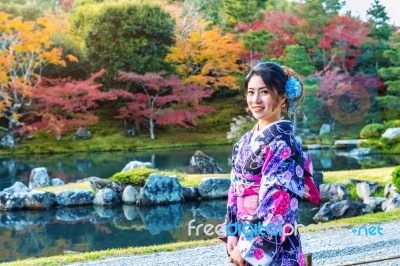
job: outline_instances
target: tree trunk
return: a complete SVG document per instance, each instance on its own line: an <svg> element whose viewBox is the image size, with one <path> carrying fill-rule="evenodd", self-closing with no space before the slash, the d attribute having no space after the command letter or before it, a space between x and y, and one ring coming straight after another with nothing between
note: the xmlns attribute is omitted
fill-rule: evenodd
<svg viewBox="0 0 400 266"><path fill-rule="evenodd" d="M150 135L151 139L155 139L154 129L155 125L154 124L154 120L152 119L151 118L149 122L150 128Z"/></svg>

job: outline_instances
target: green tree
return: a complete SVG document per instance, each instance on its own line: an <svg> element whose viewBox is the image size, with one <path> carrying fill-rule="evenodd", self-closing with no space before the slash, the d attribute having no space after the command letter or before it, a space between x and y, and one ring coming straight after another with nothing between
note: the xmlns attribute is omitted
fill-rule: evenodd
<svg viewBox="0 0 400 266"><path fill-rule="evenodd" d="M240 37L243 43L243 45L246 51L248 51L249 65L254 65L256 59L259 59L258 53L265 53L267 46L267 44L272 37L273 37L272 34L268 33L269 32L263 30L259 30L255 31L251 30L240 35Z"/></svg>
<svg viewBox="0 0 400 266"><path fill-rule="evenodd" d="M370 40L362 45L361 48L362 53L358 60L358 69L363 71L368 72L374 75L378 72L379 68L388 66L388 60L384 58L383 54L385 50L390 49L390 44L389 39L392 34L393 30L389 23L389 18L386 11L384 6L380 4L379 0L375 0L375 1L367 11L368 21L371 27L371 33L369 34Z"/></svg>
<svg viewBox="0 0 400 266"><path fill-rule="evenodd" d="M227 15L228 19L228 27L232 27L239 22L243 22L247 24L252 24L256 20L262 18L262 11L265 7L266 0L223 0L223 12Z"/></svg>
<svg viewBox="0 0 400 266"><path fill-rule="evenodd" d="M174 23L169 14L159 5L146 2L130 1L120 2L107 1L97 4L89 4L77 5L76 10L73 16L73 25L75 33L83 39L85 44L87 57L91 67L91 71L97 71L104 67L108 70L104 80L111 80L116 76L118 71L122 71L142 73L167 70L170 71L171 67L164 59L168 53L171 45L174 43L173 37L174 27Z"/></svg>
<svg viewBox="0 0 400 266"><path fill-rule="evenodd" d="M315 68L311 63L310 57L306 50L304 46L301 46L296 44L294 45L290 45L286 46L285 51L283 56L279 57L276 61L282 64L292 68L296 70L296 72L300 74L300 75L307 76L312 74L315 70Z"/></svg>
<svg viewBox="0 0 400 266"><path fill-rule="evenodd" d="M395 96L400 96L400 33L398 33L392 38L393 42L392 49L386 50L384 53L384 57L390 62L391 66L379 69L379 73L387 87L388 94Z"/></svg>
<svg viewBox="0 0 400 266"><path fill-rule="evenodd" d="M59 4L59 0L13 0L0 0L0 11L2 11L10 14L14 17L20 16L24 17L24 21L32 21L44 15L45 11L49 10L56 11L60 11Z"/></svg>

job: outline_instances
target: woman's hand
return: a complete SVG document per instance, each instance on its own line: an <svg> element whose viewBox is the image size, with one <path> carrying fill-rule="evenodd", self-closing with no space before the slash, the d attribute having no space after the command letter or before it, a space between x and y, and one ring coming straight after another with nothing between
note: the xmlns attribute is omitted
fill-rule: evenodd
<svg viewBox="0 0 400 266"><path fill-rule="evenodd" d="M238 241L238 237L234 236L228 236L227 243L227 253L230 254L237 245Z"/></svg>
<svg viewBox="0 0 400 266"><path fill-rule="evenodd" d="M242 266L246 266L247 263L245 261L242 256L238 247L236 246L230 254L229 262L236 264L234 265Z"/></svg>

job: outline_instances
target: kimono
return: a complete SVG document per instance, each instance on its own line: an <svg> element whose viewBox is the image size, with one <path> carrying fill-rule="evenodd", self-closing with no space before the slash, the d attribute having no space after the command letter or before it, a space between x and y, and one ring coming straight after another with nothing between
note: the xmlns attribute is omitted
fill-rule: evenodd
<svg viewBox="0 0 400 266"><path fill-rule="evenodd" d="M307 153L303 152L300 143L295 139L292 121L280 120L267 126L256 133L254 128L242 136L240 140L233 147L232 156L231 185L228 192L227 213L225 219L225 223L227 235L234 235L239 238L238 247L247 265L304 265L303 256L300 239L295 223L300 199L305 198L318 205L321 198L312 178L313 170L311 158Z"/></svg>

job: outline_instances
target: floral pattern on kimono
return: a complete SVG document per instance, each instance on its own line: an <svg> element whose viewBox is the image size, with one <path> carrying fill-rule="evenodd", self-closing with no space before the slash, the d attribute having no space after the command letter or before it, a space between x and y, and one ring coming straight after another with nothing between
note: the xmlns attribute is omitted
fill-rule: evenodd
<svg viewBox="0 0 400 266"><path fill-rule="evenodd" d="M227 213L225 220L226 225L231 235L235 234L239 239L238 246L242 256L249 265L304 265L302 249L299 235L297 231L290 234L290 225L294 228L298 210L299 200L304 196L315 204L319 204L319 193L312 179L312 164L310 156L303 151L299 142L295 139L292 122L281 120L269 125L265 128L256 133L252 130L243 135L241 139L235 144L232 153L231 185L228 192ZM269 229L258 231L234 230L233 224L244 226L248 228L262 225ZM284 229L287 235L281 234ZM257 199L255 205L253 198Z"/></svg>

